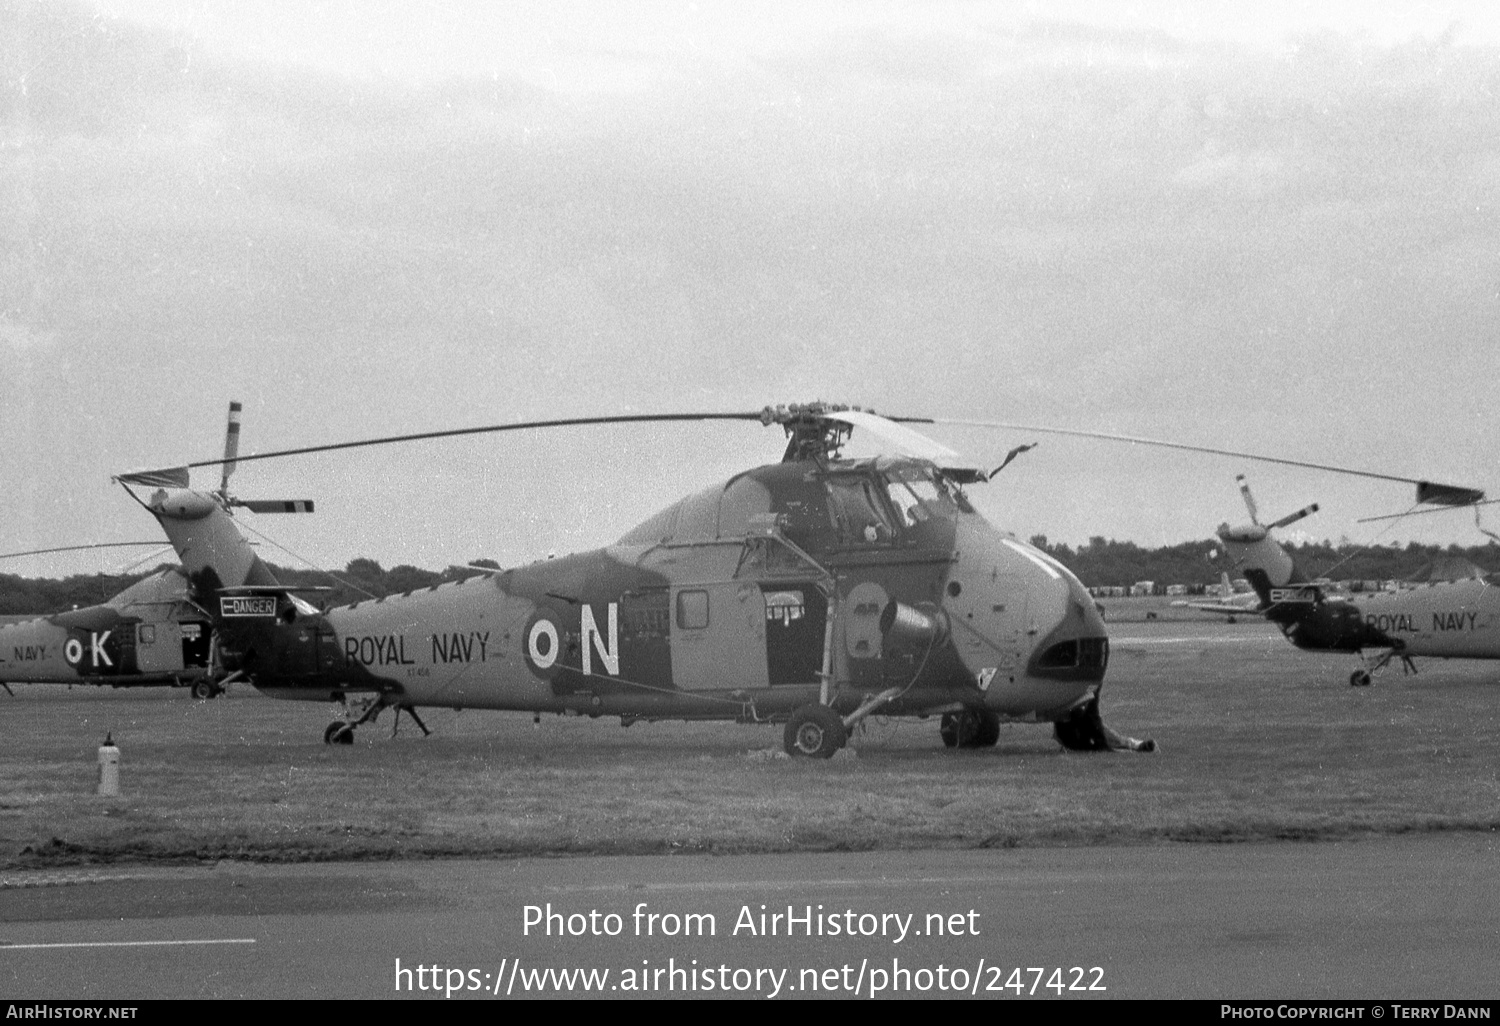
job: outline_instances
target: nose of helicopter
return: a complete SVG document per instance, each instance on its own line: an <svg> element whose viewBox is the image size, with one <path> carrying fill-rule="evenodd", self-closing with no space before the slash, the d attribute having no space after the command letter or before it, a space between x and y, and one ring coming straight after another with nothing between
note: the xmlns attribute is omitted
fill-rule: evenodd
<svg viewBox="0 0 1500 1026"><path fill-rule="evenodd" d="M983 692L985 706L1008 719L1055 720L1096 695L1107 665L1108 641L1102 616L1080 581L1060 563L1034 547L1005 536L982 523L967 525L969 538L959 537L958 558L947 581L944 605L959 655Z"/></svg>

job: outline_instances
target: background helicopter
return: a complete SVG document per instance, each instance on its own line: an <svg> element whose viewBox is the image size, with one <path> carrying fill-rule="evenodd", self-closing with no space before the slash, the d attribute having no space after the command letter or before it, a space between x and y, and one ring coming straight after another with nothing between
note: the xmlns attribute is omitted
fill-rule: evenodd
<svg viewBox="0 0 1500 1026"><path fill-rule="evenodd" d="M989 476L891 418L822 403L741 414L684 414L584 418L398 436L242 457L248 460L485 432L652 421L739 420L781 426L788 440L782 461L738 474L673 504L604 548L388 598L319 610L280 584L249 548L230 517L228 494L191 491L187 471L219 460L118 477L122 484L157 488L142 504L156 517L184 561L195 602L214 613L221 664L274 697L338 702L341 713L323 734L329 743L351 743L354 729L389 707L417 716L417 707L486 708L642 719L709 719L785 723L784 745L792 755L829 758L869 714L940 716L943 741L952 747L994 745L1002 721L1050 722L1061 745L1082 750L1154 748L1106 729L1099 715L1099 693L1109 654L1104 625L1081 583L1053 558L993 528L975 512L962 489ZM840 448L856 427L877 436L900 455L857 460L840 458Z"/></svg>
<svg viewBox="0 0 1500 1026"><path fill-rule="evenodd" d="M1236 592L1228 573L1224 571L1219 585L1209 591L1204 600L1178 600L1171 603L1173 607L1190 609L1223 615L1229 623L1235 623L1240 615L1259 615L1260 598L1253 590Z"/></svg>
<svg viewBox="0 0 1500 1026"><path fill-rule="evenodd" d="M0 683L52 683L108 685L116 687L157 686L187 686L197 698L212 698L223 690L212 660L212 618L190 600L188 579L175 568L154 573L100 604L0 626Z"/></svg>
<svg viewBox="0 0 1500 1026"><path fill-rule="evenodd" d="M1301 649L1373 654L1348 679L1352 686L1369 686L1375 673L1399 657L1404 669L1415 673L1414 656L1500 660L1500 590L1492 576L1471 576L1464 579L1430 582L1401 590L1330 595L1325 588L1312 582L1270 533L1317 511L1316 503L1265 526L1258 521L1257 509L1243 476L1237 478L1250 515L1250 523L1237 526L1222 524L1216 531L1226 551L1260 597L1260 612L1277 625L1291 642Z"/></svg>
<svg viewBox="0 0 1500 1026"><path fill-rule="evenodd" d="M195 589L188 568L199 567L197 559L177 548L184 568L169 568L150 575L102 603L0 626L0 683L50 683L106 685L116 687L166 686L189 687L194 697L205 700L222 693L230 675L217 660L213 630L214 616L194 597ZM228 480L234 469L239 440L241 403L230 404L224 454L224 469L219 491L212 494L216 510L243 507L259 512L312 512L312 502L237 500L228 494ZM220 559L220 581L243 584L245 560Z"/></svg>

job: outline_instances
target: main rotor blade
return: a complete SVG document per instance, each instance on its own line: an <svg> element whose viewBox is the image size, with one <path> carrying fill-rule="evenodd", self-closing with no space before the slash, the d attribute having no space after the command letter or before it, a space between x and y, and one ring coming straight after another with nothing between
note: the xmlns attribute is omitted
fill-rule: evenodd
<svg viewBox="0 0 1500 1026"><path fill-rule="evenodd" d="M1370 523L1382 521L1402 519L1411 516L1450 512L1452 507L1440 507L1442 508L1414 509L1399 513L1388 514L1358 519L1356 523ZM1500 503L1500 499L1487 499L1468 504L1472 507L1485 506Z"/></svg>
<svg viewBox="0 0 1500 1026"><path fill-rule="evenodd" d="M16 558L34 555L99 549L117 547L135 547L152 546L160 548L162 544L161 539L149 541L137 541L89 544L33 550L19 552L0 554L0 559Z"/></svg>
<svg viewBox="0 0 1500 1026"><path fill-rule="evenodd" d="M246 462L340 450L480 434L562 427L617 424L700 421L761 421L761 410L749 413L697 413L624 415L543 420L387 436L340 443L301 447L256 454L238 456L235 462ZM225 459L211 459L180 465L182 470L224 464Z"/></svg>
<svg viewBox="0 0 1500 1026"><path fill-rule="evenodd" d="M1416 486L1418 503L1441 503L1449 505L1471 505L1483 499L1484 492L1478 489L1440 484L1415 478L1272 456L1129 435L994 421L944 418L913 418L889 417L890 420L941 425L978 427L1026 432L1034 432L1090 439L1119 442L1230 457L1409 484Z"/></svg>
<svg viewBox="0 0 1500 1026"><path fill-rule="evenodd" d="M115 476L114 480L126 485L133 484L145 487L174 488L188 488L190 480L189 469L184 466L171 467L132 471Z"/></svg>
<svg viewBox="0 0 1500 1026"><path fill-rule="evenodd" d="M250 510L256 513L314 513L314 500L233 500L232 505Z"/></svg>
<svg viewBox="0 0 1500 1026"><path fill-rule="evenodd" d="M229 479L236 467L235 459L238 454L242 405L239 401L230 401L225 441L224 456L220 494L227 495Z"/></svg>

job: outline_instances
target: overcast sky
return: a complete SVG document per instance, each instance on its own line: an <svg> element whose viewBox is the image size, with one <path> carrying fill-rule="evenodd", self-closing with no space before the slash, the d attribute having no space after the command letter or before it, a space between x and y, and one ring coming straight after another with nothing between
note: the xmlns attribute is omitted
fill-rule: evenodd
<svg viewBox="0 0 1500 1026"><path fill-rule="evenodd" d="M0 3L0 411L0 551L155 536L156 526L109 481L112 472L215 456L229 399L245 402L244 452L522 419L633 412L738 411L819 398L903 414L992 419L1133 433L1500 490L1495 389L1500 353L1500 9L1491 3L318 3L253 0L61 2ZM232 489L245 498L315 498L317 515L241 521L315 563L338 568L354 555L433 568L486 556L508 565L606 543L678 496L781 454L780 431L733 424L515 434L242 466ZM1096 535L1155 545L1209 537L1219 521L1244 518L1233 476L1247 472L1268 518L1317 500L1325 510L1298 527L1333 540L1483 542L1469 512L1358 526L1356 518L1407 509L1409 488L1229 460L1005 432L944 428L931 434L989 466L1020 442L1042 442L972 496L999 527L1077 545ZM7 572L49 574L101 568L99 556L9 562Z"/></svg>

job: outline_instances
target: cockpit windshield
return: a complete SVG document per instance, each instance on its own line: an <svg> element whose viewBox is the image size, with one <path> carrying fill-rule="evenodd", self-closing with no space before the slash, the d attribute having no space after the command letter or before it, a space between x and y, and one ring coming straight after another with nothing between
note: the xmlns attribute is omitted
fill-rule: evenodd
<svg viewBox="0 0 1500 1026"><path fill-rule="evenodd" d="M855 476L830 478L826 482L834 517L844 542L852 544L879 544L892 542L894 531L881 502L877 483L863 475Z"/></svg>
<svg viewBox="0 0 1500 1026"><path fill-rule="evenodd" d="M935 518L950 521L956 519L960 507L948 485L941 477L934 476L928 469L919 467L899 467L885 473L887 492L905 527L911 527Z"/></svg>

